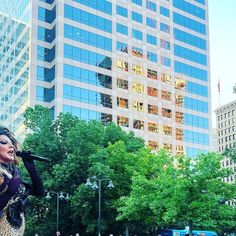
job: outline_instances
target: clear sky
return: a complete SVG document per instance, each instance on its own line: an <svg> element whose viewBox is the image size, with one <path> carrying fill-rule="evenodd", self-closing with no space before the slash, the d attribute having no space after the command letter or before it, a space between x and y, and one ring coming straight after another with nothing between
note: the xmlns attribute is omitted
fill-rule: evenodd
<svg viewBox="0 0 236 236"><path fill-rule="evenodd" d="M214 111L219 105L219 101L221 106L232 101L236 99L236 94L233 93L233 85L236 84L236 0L208 0L209 12L209 20L210 42L210 55L211 77L211 85L212 107L213 114L212 118L213 122L213 127L215 127L215 115ZM218 80L220 80L220 85L221 91L219 100L218 86Z"/></svg>

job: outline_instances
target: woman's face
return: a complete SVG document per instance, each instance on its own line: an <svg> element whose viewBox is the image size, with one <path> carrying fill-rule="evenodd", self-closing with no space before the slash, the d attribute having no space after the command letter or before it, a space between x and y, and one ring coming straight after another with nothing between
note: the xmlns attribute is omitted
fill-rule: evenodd
<svg viewBox="0 0 236 236"><path fill-rule="evenodd" d="M0 135L0 162L3 163L7 164L13 161L14 161L15 157L15 148L12 143L10 139L5 135Z"/></svg>

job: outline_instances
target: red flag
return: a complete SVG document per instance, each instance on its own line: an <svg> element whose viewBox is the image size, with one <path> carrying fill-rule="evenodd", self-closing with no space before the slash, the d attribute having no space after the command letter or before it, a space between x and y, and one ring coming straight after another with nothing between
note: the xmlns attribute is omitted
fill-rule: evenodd
<svg viewBox="0 0 236 236"><path fill-rule="evenodd" d="M218 80L218 92L220 93L221 88L220 87L220 80Z"/></svg>

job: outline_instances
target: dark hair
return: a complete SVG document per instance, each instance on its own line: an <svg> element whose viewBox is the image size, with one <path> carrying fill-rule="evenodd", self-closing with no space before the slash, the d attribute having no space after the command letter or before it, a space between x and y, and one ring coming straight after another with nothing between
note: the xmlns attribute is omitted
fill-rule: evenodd
<svg viewBox="0 0 236 236"><path fill-rule="evenodd" d="M5 135L10 139L16 150L19 149L17 148L18 144L18 143L13 133L7 128L0 125L0 135Z"/></svg>

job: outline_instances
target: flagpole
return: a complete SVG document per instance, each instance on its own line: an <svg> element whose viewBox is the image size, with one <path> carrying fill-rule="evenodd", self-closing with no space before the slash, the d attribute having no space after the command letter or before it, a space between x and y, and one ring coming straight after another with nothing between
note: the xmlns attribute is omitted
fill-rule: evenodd
<svg viewBox="0 0 236 236"><path fill-rule="evenodd" d="M218 95L219 101L219 107L221 102L220 101L221 90L220 79L218 79L218 89L219 97Z"/></svg>

